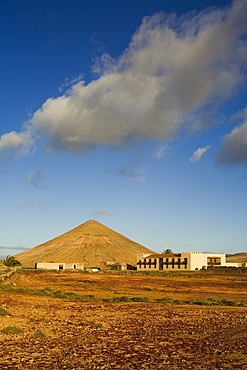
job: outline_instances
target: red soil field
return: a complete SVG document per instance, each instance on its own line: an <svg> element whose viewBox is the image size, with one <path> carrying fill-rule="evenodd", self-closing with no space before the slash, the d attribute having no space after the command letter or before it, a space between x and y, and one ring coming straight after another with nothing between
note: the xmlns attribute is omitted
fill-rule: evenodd
<svg viewBox="0 0 247 370"><path fill-rule="evenodd" d="M11 284L12 288L23 288L23 292L0 290L0 307L8 311L11 315L0 315L0 369L66 369L70 370L87 369L172 369L247 369L247 307L241 306L174 304L154 303L156 299L167 297L181 300L192 299L214 299L218 301L223 299L234 302L246 300L247 275L223 275L194 273L167 277L157 276L141 276L137 273L132 275L71 273L62 271L41 273L27 272L16 274L0 285ZM84 295L92 294L95 300L85 302L30 294L29 288L38 289L47 288ZM101 299L120 297L147 297L153 302L108 302ZM22 329L22 333L14 334L1 331L9 327Z"/></svg>

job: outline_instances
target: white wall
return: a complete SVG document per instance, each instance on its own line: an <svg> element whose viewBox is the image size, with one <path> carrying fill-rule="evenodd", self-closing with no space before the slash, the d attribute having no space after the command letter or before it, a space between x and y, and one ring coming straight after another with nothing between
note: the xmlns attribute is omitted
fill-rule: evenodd
<svg viewBox="0 0 247 370"><path fill-rule="evenodd" d="M39 262L35 264L35 268L39 269L48 269L59 270L61 266L62 267L61 270L70 269L78 269L83 270L84 268L84 264L82 263L65 263L47 262Z"/></svg>
<svg viewBox="0 0 247 370"><path fill-rule="evenodd" d="M184 259L187 258L187 266L186 270L191 271L189 270L194 270L198 269L199 270L203 268L207 268L208 264L208 257L220 259L220 264L217 266L229 266L229 264L226 264L226 254L217 254L219 253L212 254L196 252L182 252L180 258L181 262L184 262ZM185 270L185 265L181 264L180 267L175 263L174 269L170 263L166 269L165 259L167 259L160 256L163 256L158 254L151 258L151 261L153 264L155 257L157 261L156 268L152 264L150 268L148 264L149 261L148 254L138 254L137 257L138 262L141 260L143 263L146 258L146 268L142 264L141 267L137 264L137 270L147 271L150 270L159 270L159 257L163 258L164 266L163 270ZM173 256L167 257L171 263L173 257L177 263L178 257ZM232 266L236 266L233 263Z"/></svg>
<svg viewBox="0 0 247 370"><path fill-rule="evenodd" d="M226 258L225 254L217 254L219 253L212 254L208 254L197 252L183 252L182 255L182 259L187 258L188 260L188 265L187 269L190 270L200 269L205 266L206 267L208 266L207 259L209 257L213 257L220 258L221 260L221 265L219 266L226 266Z"/></svg>

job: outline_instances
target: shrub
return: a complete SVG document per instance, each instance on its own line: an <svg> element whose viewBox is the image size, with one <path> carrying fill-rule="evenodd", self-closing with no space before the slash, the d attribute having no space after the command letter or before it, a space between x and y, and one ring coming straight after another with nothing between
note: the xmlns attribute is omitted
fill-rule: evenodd
<svg viewBox="0 0 247 370"><path fill-rule="evenodd" d="M91 325L95 328L102 328L103 327L103 323L94 323Z"/></svg>
<svg viewBox="0 0 247 370"><path fill-rule="evenodd" d="M168 297L164 297L164 298L157 299L156 302L159 303L174 303L174 300L173 299Z"/></svg>
<svg viewBox="0 0 247 370"><path fill-rule="evenodd" d="M211 303L209 301L205 300L194 300L193 299L192 304L199 305L210 305Z"/></svg>
<svg viewBox="0 0 247 370"><path fill-rule="evenodd" d="M123 296L121 297L116 297L111 299L112 302L131 302L131 298L127 296Z"/></svg>
<svg viewBox="0 0 247 370"><path fill-rule="evenodd" d="M35 335L36 338L41 338L42 339L46 338L46 334L41 331L38 331Z"/></svg>
<svg viewBox="0 0 247 370"><path fill-rule="evenodd" d="M18 334L23 333L23 330L19 328L15 327L7 326L9 327L6 327L3 329L2 330L3 333L8 334Z"/></svg>
<svg viewBox="0 0 247 370"><path fill-rule="evenodd" d="M120 297L108 298L102 299L103 301L108 302L115 302L119 303L124 302L151 302L153 301L149 298L147 297L134 297L122 296Z"/></svg>
<svg viewBox="0 0 247 370"><path fill-rule="evenodd" d="M0 307L0 315L4 316L5 315L11 315L8 311L3 308Z"/></svg>
<svg viewBox="0 0 247 370"><path fill-rule="evenodd" d="M150 298L146 297L133 297L132 300L134 302L152 302L152 300Z"/></svg>

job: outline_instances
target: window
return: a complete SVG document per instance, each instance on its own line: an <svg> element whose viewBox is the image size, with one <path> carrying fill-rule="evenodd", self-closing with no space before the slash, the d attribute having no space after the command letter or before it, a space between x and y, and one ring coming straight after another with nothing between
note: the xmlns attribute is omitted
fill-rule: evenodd
<svg viewBox="0 0 247 370"><path fill-rule="evenodd" d="M78 267L75 265L72 267L75 269Z"/></svg>
<svg viewBox="0 0 247 370"><path fill-rule="evenodd" d="M207 264L210 266L214 266L221 265L221 258L219 257L207 257Z"/></svg>

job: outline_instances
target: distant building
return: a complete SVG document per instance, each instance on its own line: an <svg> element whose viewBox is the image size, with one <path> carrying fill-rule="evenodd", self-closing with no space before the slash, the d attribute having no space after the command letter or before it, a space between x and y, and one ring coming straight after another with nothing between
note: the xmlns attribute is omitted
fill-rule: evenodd
<svg viewBox="0 0 247 370"><path fill-rule="evenodd" d="M212 266L228 266L239 267L239 263L226 263L226 254L212 254L196 252L181 252L183 253L161 254L137 254L137 270L140 271L155 270L159 271L172 270L186 270L188 271L206 268Z"/></svg>
<svg viewBox="0 0 247 370"><path fill-rule="evenodd" d="M118 262L100 262L100 269L105 270L112 270L123 271L127 270L127 265L126 263Z"/></svg>
<svg viewBox="0 0 247 370"><path fill-rule="evenodd" d="M100 268L94 267L96 268L87 268L84 270L91 273L92 271L93 273L96 272L100 272Z"/></svg>
<svg viewBox="0 0 247 370"><path fill-rule="evenodd" d="M84 264L82 263L66 263L48 262L37 262L39 263L35 263L35 269L40 269L59 270L77 270L75 269L83 270L84 268Z"/></svg>

